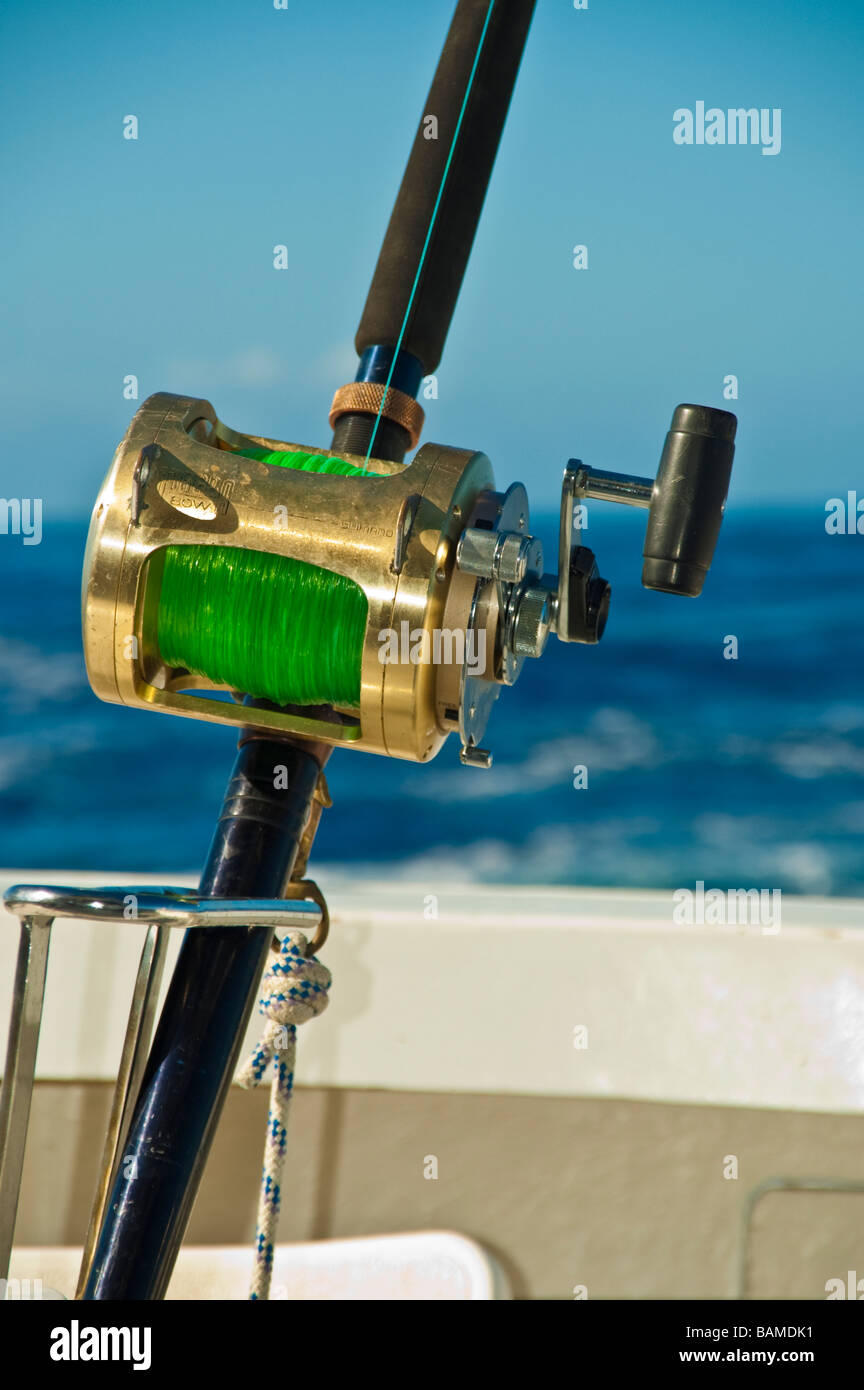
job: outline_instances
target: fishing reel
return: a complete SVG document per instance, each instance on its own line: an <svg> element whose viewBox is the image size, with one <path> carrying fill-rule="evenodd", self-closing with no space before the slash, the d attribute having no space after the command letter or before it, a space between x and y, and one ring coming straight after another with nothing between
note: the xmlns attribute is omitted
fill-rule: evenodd
<svg viewBox="0 0 864 1390"><path fill-rule="evenodd" d="M590 497L649 509L642 580L647 588L694 596L700 593L720 528L733 457L736 416L690 404L676 408L655 480L593 470L573 460L564 471L557 575L546 574L541 543L531 534L528 499L522 483L497 492L490 462L484 454L430 443L422 446L408 465L301 447L228 429L205 400L158 393L142 404L116 454L93 513L84 568L83 601L84 652L91 686L103 700L255 729L282 732L419 762L432 759L452 731L460 735L462 762L488 767L492 757L480 744L501 686L514 684L526 659L540 657L551 633L564 642L595 643L603 636L611 592L573 522L576 506ZM304 704L274 697L275 685L262 676L257 690L227 676L216 654L184 658L165 650L166 561L189 546L238 550L302 564L317 582L347 585L362 606L355 635L329 619L326 603L312 619L316 649L310 653L308 632L302 660L356 662L356 693ZM292 648L293 599L278 616L281 636L266 664L281 673L302 659ZM252 605L248 634L231 634L234 644L261 642ZM198 609L183 616L191 631L205 619ZM224 622L232 623L230 589L225 600ZM343 460L347 476L323 471Z"/></svg>

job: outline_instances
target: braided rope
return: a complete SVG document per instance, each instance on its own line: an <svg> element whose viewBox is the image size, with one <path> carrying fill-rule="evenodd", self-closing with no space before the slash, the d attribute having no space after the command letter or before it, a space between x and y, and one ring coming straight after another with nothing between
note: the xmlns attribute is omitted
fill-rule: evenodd
<svg viewBox="0 0 864 1390"><path fill-rule="evenodd" d="M274 1249L280 1208L282 1172L285 1156L288 1111L293 1089L297 1026L326 1009L331 981L330 971L315 957L306 957L307 940L299 931L286 933L278 958L269 967L262 980L259 1012L267 1018L261 1039L235 1078L238 1084L248 1089L258 1086L272 1061L273 1071L256 1230L255 1266L250 1289L250 1301L269 1299Z"/></svg>

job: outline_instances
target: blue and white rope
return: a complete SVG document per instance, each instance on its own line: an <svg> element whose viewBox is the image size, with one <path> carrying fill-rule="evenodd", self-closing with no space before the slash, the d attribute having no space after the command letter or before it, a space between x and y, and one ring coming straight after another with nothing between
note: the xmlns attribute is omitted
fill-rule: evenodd
<svg viewBox="0 0 864 1390"><path fill-rule="evenodd" d="M314 956L306 958L307 940L300 932L288 932L282 942L279 956L263 975L259 1010L267 1019L261 1040L235 1078L238 1084L250 1089L260 1084L269 1064L274 1063L257 1221L255 1266L250 1291L250 1300L265 1300L269 1297L275 1241L280 1207L282 1171L285 1157L288 1110L292 1094L296 1053L296 1027L322 1012L327 1005L331 978L329 970Z"/></svg>

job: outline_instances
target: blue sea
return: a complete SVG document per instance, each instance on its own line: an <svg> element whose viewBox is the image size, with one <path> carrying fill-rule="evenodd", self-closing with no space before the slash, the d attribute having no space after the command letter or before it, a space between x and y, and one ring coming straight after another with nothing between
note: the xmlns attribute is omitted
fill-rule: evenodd
<svg viewBox="0 0 864 1390"><path fill-rule="evenodd" d="M323 818L314 864L323 873L445 883L472 881L670 888L703 880L712 887L777 887L787 892L860 895L864 886L864 536L827 536L823 511L728 510L713 569L699 601L646 592L639 585L644 515L605 508L592 511L587 536L614 591L605 639L596 647L565 646L552 639L542 660L527 662L517 685L500 693L485 740L496 760L490 772L461 767L454 737L432 764L422 767L351 752L334 755L327 772L335 805ZM48 523L38 547L0 534L0 863L18 868L194 872L203 861L233 759L234 734L227 728L101 704L87 686L80 644L80 572L87 522ZM539 530L553 555L555 521L550 516ZM587 788L573 788L576 766L587 767ZM725 659L730 637L737 638L737 659Z"/></svg>

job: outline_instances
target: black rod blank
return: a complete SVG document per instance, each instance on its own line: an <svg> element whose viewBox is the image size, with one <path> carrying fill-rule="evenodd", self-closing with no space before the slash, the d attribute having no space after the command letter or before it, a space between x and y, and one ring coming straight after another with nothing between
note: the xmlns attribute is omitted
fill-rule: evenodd
<svg viewBox="0 0 864 1390"><path fill-rule="evenodd" d="M163 1008L83 1298L87 1300L152 1300L164 1297L238 1057L273 935L272 928L228 928L187 931ZM291 873L321 768L312 753L277 739L243 737L199 888L206 896L279 897ZM286 769L277 779L276 767Z"/></svg>

